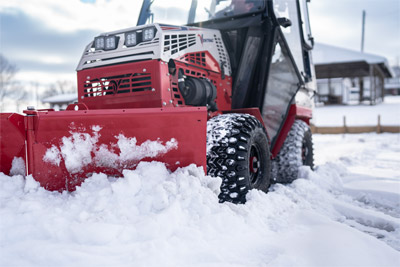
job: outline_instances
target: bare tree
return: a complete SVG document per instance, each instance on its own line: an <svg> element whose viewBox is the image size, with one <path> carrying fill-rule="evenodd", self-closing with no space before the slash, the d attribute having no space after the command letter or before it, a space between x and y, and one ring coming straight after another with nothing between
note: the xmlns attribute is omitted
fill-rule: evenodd
<svg viewBox="0 0 400 267"><path fill-rule="evenodd" d="M2 109L5 99L13 100L18 110L22 101L27 99L28 93L18 81L16 81L15 76L19 70L16 65L9 62L6 57L0 54L0 97L1 109Z"/></svg>
<svg viewBox="0 0 400 267"><path fill-rule="evenodd" d="M1 53L0 55L0 102L3 102L4 98L7 97L11 97L14 92L15 80L15 76L18 71L18 70L15 64L11 64Z"/></svg>
<svg viewBox="0 0 400 267"><path fill-rule="evenodd" d="M15 87L15 91L13 95L13 99L15 102L16 108L19 112L20 111L20 107L22 103L21 102L27 99L29 94L28 93L21 85L17 84Z"/></svg>
<svg viewBox="0 0 400 267"><path fill-rule="evenodd" d="M42 99L45 98L56 95L63 94L74 93L76 92L76 88L75 84L71 81L65 80L58 80L58 81L52 84L44 91L42 95Z"/></svg>

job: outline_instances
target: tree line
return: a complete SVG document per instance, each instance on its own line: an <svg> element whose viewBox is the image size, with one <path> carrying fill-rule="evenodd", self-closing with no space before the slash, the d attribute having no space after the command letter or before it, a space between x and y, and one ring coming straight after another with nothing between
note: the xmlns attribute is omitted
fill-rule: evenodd
<svg viewBox="0 0 400 267"><path fill-rule="evenodd" d="M21 104L29 99L32 99L36 89L36 97L40 100L56 95L76 92L76 88L75 84L71 81L67 81L59 80L47 86L45 90L39 93L38 90L38 83L32 82L30 87L22 84L16 77L16 76L19 71L17 65L11 62L4 56L0 53L0 97L1 109L2 111L6 100L7 101L14 102L16 107L19 112L20 110Z"/></svg>

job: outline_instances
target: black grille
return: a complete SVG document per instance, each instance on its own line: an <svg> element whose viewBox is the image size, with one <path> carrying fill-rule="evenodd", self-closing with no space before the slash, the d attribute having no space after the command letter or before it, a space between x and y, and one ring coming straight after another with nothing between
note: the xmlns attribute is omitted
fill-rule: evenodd
<svg viewBox="0 0 400 267"><path fill-rule="evenodd" d="M127 74L112 76L97 78L85 81L84 88L84 97L97 97L111 95L115 95L129 93L133 92L152 91L151 73L133 73Z"/></svg>

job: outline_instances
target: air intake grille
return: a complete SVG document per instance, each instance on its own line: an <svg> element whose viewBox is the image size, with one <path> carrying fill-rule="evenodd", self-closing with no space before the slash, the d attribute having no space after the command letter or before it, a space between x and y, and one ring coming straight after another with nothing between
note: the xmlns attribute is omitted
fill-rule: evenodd
<svg viewBox="0 0 400 267"><path fill-rule="evenodd" d="M225 52L221 38L220 38L215 35L214 36L214 37L218 51L220 62L225 62L227 67L230 69L230 64L228 58L228 57Z"/></svg>
<svg viewBox="0 0 400 267"><path fill-rule="evenodd" d="M164 52L171 51L171 55L176 53L196 44L196 38L195 34L181 34L177 35L165 35L164 38Z"/></svg>
<svg viewBox="0 0 400 267"><path fill-rule="evenodd" d="M189 63L191 63L204 67L206 67L206 60L205 53L189 53L191 54L186 54L185 56L180 58L180 59L185 61Z"/></svg>
<svg viewBox="0 0 400 267"><path fill-rule="evenodd" d="M86 80L84 86L84 97L97 97L117 94L136 93L134 92L150 91L152 90L151 75L150 73L136 73L132 74L126 74L115 76L97 78L90 80Z"/></svg>

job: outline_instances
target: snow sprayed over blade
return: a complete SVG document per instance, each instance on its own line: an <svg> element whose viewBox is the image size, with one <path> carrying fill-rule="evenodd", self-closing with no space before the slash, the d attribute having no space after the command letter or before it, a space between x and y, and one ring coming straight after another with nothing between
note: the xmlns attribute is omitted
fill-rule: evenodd
<svg viewBox="0 0 400 267"><path fill-rule="evenodd" d="M44 161L59 167L63 159L66 168L69 173L74 174L82 171L83 168L93 163L96 167L108 167L117 168L121 167L128 168L145 158L155 158L169 152L170 150L178 148L178 141L173 138L164 144L159 140L152 141L148 140L138 146L136 137L127 138L122 134L115 136L116 143L107 144L98 144L99 142L101 127L96 125L91 127L92 133L80 132L76 127L72 125L71 136L62 138L60 147L54 145L47 150L43 158Z"/></svg>
<svg viewBox="0 0 400 267"><path fill-rule="evenodd" d="M47 149L45 154L43 158L43 161L46 162L51 163L55 165L59 166L61 161L61 154L59 149L54 145L51 148Z"/></svg>
<svg viewBox="0 0 400 267"><path fill-rule="evenodd" d="M62 138L61 153L62 157L64 160L66 168L69 173L77 173L84 167L88 165L92 162L92 151L94 151L99 137L98 131L94 131L92 135L85 133L72 133L72 136Z"/></svg>
<svg viewBox="0 0 400 267"><path fill-rule="evenodd" d="M169 142L168 140L164 146L161 141L157 140L158 141L152 141L148 140L144 142L140 145L137 145L137 141L135 137L131 138L127 138L123 135L120 134L117 138L118 140L118 147L121 151L120 156L120 161L126 161L135 160L137 161L147 157L153 158L166 153L172 149L177 149L178 145L177 141L173 137Z"/></svg>

